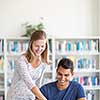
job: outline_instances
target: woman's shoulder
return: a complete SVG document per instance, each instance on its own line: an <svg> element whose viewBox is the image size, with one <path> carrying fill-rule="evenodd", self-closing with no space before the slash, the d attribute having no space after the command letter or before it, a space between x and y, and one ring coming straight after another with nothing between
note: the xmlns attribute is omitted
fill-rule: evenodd
<svg viewBox="0 0 100 100"><path fill-rule="evenodd" d="M50 66L46 63L45 62L41 62L40 66L44 69L47 70L48 70Z"/></svg>
<svg viewBox="0 0 100 100"><path fill-rule="evenodd" d="M28 62L24 55L20 55L16 60L17 63L25 62L28 63Z"/></svg>

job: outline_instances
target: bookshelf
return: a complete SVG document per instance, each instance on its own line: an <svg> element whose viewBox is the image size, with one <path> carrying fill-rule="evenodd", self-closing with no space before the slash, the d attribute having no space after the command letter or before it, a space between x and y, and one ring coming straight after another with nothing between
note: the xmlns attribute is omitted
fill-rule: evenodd
<svg viewBox="0 0 100 100"><path fill-rule="evenodd" d="M74 72L75 70L74 80L77 81L83 85L87 95L88 100L100 100L100 37L67 37L69 38L61 37L54 37L50 36L48 37L49 51L49 57L51 61L51 63L47 68L41 81L41 85L55 80L56 72L56 67L55 69L58 59L60 59L62 57L68 57L72 59L74 63ZM29 39L24 37L3 37L1 38L0 39L0 100L7 100L6 95L7 95L7 91L9 87L11 84L11 80L15 66L15 61L19 55L27 50L28 44ZM91 99L89 98L90 96L91 98Z"/></svg>
<svg viewBox="0 0 100 100"><path fill-rule="evenodd" d="M5 78L4 70L4 66L3 68L4 62L4 39L2 37L0 40L0 100L2 100L4 97L4 76Z"/></svg>
<svg viewBox="0 0 100 100"><path fill-rule="evenodd" d="M56 61L62 57L67 57L72 59L74 63L74 74L75 72L73 79L78 82L82 84L86 92L87 98L89 100L100 100L100 37L70 37L68 38L62 37L58 38L55 38L55 55L56 63L58 62Z"/></svg>
<svg viewBox="0 0 100 100"><path fill-rule="evenodd" d="M13 75L14 69L16 66L15 65L15 61L21 54L27 50L28 44L29 39L24 37L16 37L18 38L14 37L7 37L9 38L4 38L4 71L5 69L4 73L5 75L4 79L5 77L4 82L4 97L6 97L2 100L7 100L7 97L6 99L8 89L11 84L11 80Z"/></svg>

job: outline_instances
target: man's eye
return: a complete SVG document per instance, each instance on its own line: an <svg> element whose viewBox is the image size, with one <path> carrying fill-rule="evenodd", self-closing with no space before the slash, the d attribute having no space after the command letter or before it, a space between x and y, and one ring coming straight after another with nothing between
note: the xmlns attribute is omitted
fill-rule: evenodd
<svg viewBox="0 0 100 100"><path fill-rule="evenodd" d="M69 74L67 74L64 76L69 76Z"/></svg>
<svg viewBox="0 0 100 100"><path fill-rule="evenodd" d="M58 76L62 76L62 74L58 74Z"/></svg>

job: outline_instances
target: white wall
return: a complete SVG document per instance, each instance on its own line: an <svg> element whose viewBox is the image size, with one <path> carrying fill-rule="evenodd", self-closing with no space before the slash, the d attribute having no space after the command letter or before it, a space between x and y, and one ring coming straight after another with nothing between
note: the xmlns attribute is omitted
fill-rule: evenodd
<svg viewBox="0 0 100 100"><path fill-rule="evenodd" d="M99 19L99 27L98 25L99 29L99 37L100 35L100 0L99 1L98 5L99 4L98 8L99 6L99 17L98 15Z"/></svg>
<svg viewBox="0 0 100 100"><path fill-rule="evenodd" d="M0 0L0 34L3 36L7 35L8 36L19 36L22 34L24 34L24 31L21 25L22 24L28 21L29 22L35 24L39 22L40 21L40 17L42 17L44 18L44 22L46 29L47 33L51 35L53 34L56 36L66 35L67 36L80 36L89 35L87 36L94 35L92 36L100 34L99 33L99 19L100 11L98 10L99 6L99 0Z"/></svg>

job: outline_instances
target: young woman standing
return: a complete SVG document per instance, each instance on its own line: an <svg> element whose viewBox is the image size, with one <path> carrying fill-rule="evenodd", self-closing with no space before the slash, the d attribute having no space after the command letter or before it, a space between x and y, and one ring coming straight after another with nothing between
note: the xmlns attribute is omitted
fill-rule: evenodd
<svg viewBox="0 0 100 100"><path fill-rule="evenodd" d="M40 91L39 89L40 83L40 81L46 66L48 63L48 50L47 37L45 32L43 31L34 31L32 35L29 42L29 46L27 51L19 57L17 61L16 62L16 67L14 71L14 75L12 81L12 83L8 91L7 98L7 100L34 100L34 98L35 96L39 98L41 100L47 100Z"/></svg>

